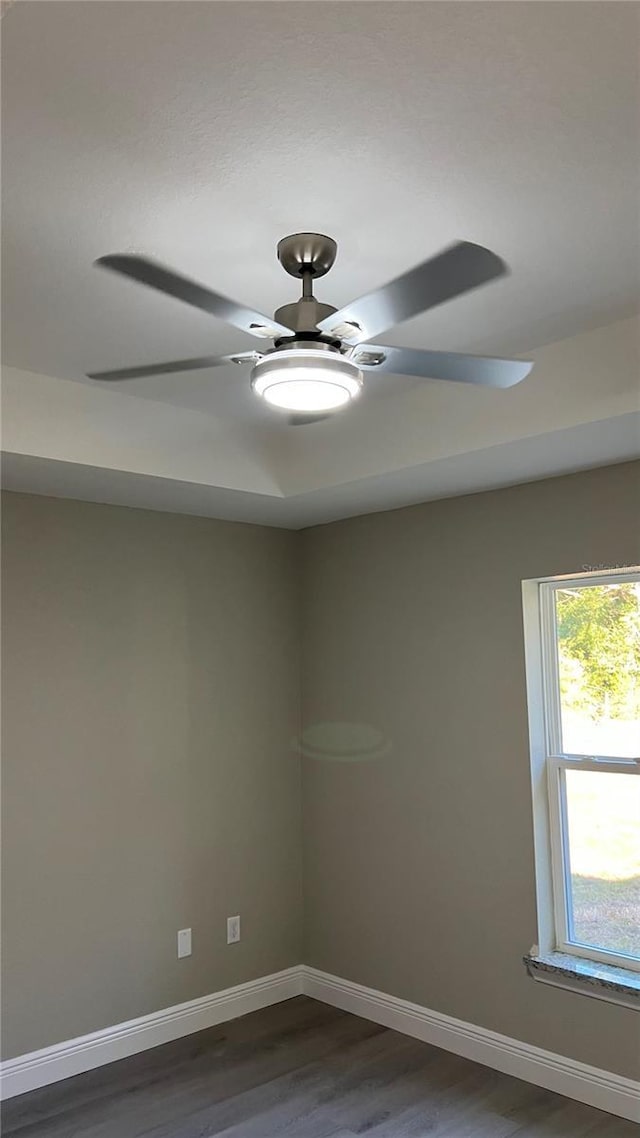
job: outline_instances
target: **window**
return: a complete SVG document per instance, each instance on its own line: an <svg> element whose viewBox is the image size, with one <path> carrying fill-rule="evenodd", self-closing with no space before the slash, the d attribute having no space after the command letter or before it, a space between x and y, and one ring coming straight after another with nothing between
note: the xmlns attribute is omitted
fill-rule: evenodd
<svg viewBox="0 0 640 1138"><path fill-rule="evenodd" d="M532 751L538 904L542 948L640 971L640 571L612 571L524 583L527 677Z"/></svg>

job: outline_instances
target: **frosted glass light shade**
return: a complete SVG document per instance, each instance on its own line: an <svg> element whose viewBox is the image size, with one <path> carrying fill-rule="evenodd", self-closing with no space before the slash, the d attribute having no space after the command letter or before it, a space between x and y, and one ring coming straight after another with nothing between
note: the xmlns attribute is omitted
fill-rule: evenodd
<svg viewBox="0 0 640 1138"><path fill-rule="evenodd" d="M360 393L362 382L361 372L356 365L336 353L317 349L287 349L269 354L256 364L251 375L251 383L254 391L272 405L286 411L310 413L335 410L347 404Z"/></svg>

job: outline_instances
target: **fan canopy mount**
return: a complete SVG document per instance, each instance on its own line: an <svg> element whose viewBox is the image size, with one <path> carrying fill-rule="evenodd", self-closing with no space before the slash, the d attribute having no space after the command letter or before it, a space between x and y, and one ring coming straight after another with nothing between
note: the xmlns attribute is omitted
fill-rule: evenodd
<svg viewBox="0 0 640 1138"><path fill-rule="evenodd" d="M298 233L287 236L280 240L277 246L277 256L282 266L289 275L299 278L304 278L305 274L309 274L315 279L324 276L333 267L337 254L337 244L335 240L325 235L317 233Z"/></svg>

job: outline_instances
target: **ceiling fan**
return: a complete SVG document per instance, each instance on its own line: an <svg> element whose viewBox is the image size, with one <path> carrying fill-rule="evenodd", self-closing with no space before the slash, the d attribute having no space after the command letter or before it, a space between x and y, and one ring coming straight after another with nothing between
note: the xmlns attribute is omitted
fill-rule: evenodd
<svg viewBox="0 0 640 1138"><path fill-rule="evenodd" d="M370 341L390 327L507 273L506 264L495 254L480 245L460 241L387 284L338 310L314 298L313 281L325 275L334 264L338 246L332 238L316 233L299 233L282 238L277 247L277 257L287 273L302 280L302 297L276 310L273 320L146 258L127 254L109 254L94 263L203 310L260 339L273 341L273 347L223 356L209 356L89 373L90 379L111 381L210 368L231 363L253 366L249 377L253 391L273 406L293 413L288 422L297 425L321 420L360 395L364 374L375 370L400 375L505 388L522 381L534 365L530 361L497 359L456 353L384 346Z"/></svg>

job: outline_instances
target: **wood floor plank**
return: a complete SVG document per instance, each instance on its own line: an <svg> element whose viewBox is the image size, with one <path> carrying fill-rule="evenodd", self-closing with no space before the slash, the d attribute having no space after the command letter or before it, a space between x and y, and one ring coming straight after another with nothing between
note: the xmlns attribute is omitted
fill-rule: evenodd
<svg viewBox="0 0 640 1138"><path fill-rule="evenodd" d="M2 1110L2 1134L9 1138L290 1138L353 1138L354 1134L378 1138L640 1138L635 1125L309 999L297 998L6 1102Z"/></svg>
<svg viewBox="0 0 640 1138"><path fill-rule="evenodd" d="M515 1131L512 1138L630 1138L632 1129L626 1129L633 1127L634 1138L638 1138L638 1127L621 1119L616 1119L612 1116L579 1103L570 1101L557 1096L561 1100L559 1106L546 1116L542 1116L535 1121L528 1121Z"/></svg>
<svg viewBox="0 0 640 1138"><path fill-rule="evenodd" d="M199 1067L210 1069L212 1060L216 1061L218 1072L223 1076L227 1067L235 1067L238 1062L247 1062L252 1055L259 1056L261 1063L277 1040L282 1047L288 1040L296 1041L301 1033L313 1032L314 1028L334 1024L346 1018L343 1012L318 1003L311 1007L301 998L286 1001L271 1007L166 1044L17 1098L6 1104L4 1110L10 1121L3 1118L7 1135L26 1116L37 1113L42 1102L48 1116L103 1099L118 1098L164 1082L170 1075L171 1083L179 1088L184 1082L198 1077Z"/></svg>
<svg viewBox="0 0 640 1138"><path fill-rule="evenodd" d="M375 1033L349 1039L345 1037L332 1049L325 1051L319 1063L316 1058L306 1063L304 1055L299 1055L298 1065L280 1076L227 1097L223 1100L192 1113L184 1120L180 1138L197 1138L202 1133L218 1135L244 1125L248 1138L255 1133L282 1133L288 1119L297 1120L303 1117L308 1120L331 1089L335 1076L332 1066L335 1056L340 1055L342 1065L361 1064L384 1051L388 1054L393 1045L385 1029L377 1027ZM164 1124L145 1133L145 1138L174 1138L171 1127Z"/></svg>
<svg viewBox="0 0 640 1138"><path fill-rule="evenodd" d="M132 1084L127 1071L129 1059L115 1065L113 1094L86 1097L79 1105L76 1085L70 1087L70 1103L58 1098L57 1116L48 1120L45 1130L37 1120L4 1131L9 1134L16 1132L23 1138L44 1134L49 1138L65 1138L72 1133L90 1133L92 1138L136 1138L140 1134L154 1133L163 1134L186 1133L190 1125L189 1120L200 1112L212 1114L215 1106L243 1093L255 1092L255 1097L265 1096L282 1074L299 1069L304 1063L321 1058L338 1047L347 1048L351 1041L381 1034L383 1029L342 1013L337 1016L317 1018L306 1004L295 1021L256 1042L250 1038L238 1043L233 1027L228 1040L216 1032L192 1057L189 1063L170 1064L177 1056L175 1045L171 1045L170 1063L154 1064L153 1078L142 1077ZM78 1076L67 1084L82 1083L87 1076ZM196 1040L205 1033L190 1038Z"/></svg>

